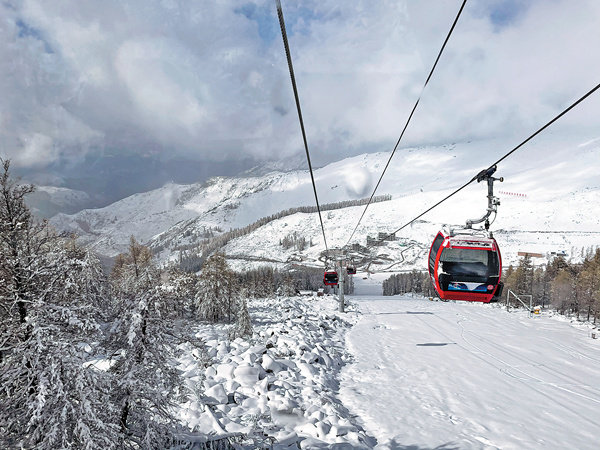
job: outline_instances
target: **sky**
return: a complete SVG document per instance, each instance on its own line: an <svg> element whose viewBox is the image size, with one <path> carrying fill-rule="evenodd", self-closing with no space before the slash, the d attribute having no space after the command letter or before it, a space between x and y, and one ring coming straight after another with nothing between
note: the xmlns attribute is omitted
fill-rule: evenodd
<svg viewBox="0 0 600 450"><path fill-rule="evenodd" d="M1 0L0 9L0 156L11 159L18 173L38 183L84 190L102 203L167 183L200 181L211 175L231 175L268 161L278 161L281 167L302 168L303 146L274 1L126 0L85 1ZM469 0L406 134L403 147L500 137L519 139L529 134L600 81L600 2L593 0ZM459 0L391 1L282 0L311 156L316 166L366 152L391 151L462 1ZM600 130L600 92L559 123L557 130Z"/></svg>

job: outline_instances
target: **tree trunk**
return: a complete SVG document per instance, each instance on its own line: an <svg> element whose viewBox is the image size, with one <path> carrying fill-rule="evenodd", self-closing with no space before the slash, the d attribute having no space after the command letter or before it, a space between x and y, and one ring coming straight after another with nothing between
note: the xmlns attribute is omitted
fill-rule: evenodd
<svg viewBox="0 0 600 450"><path fill-rule="evenodd" d="M21 324L25 323L27 314L27 310L26 305L24 301L25 297L25 289L24 284L21 277L21 269L18 261L15 266L15 273L14 277L15 289L18 299L17 303L19 315L20 322ZM15 258L19 257L16 250L12 253Z"/></svg>
<svg viewBox="0 0 600 450"><path fill-rule="evenodd" d="M21 300L17 302L17 304L19 313L20 321L21 324L25 323L27 313L25 305L25 303Z"/></svg>
<svg viewBox="0 0 600 450"><path fill-rule="evenodd" d="M124 404L121 414L120 422L121 432L121 433L126 434L127 430L127 421L130 407L129 404L129 394L128 392L128 397Z"/></svg>
<svg viewBox="0 0 600 450"><path fill-rule="evenodd" d="M589 322L590 318L591 308L591 304L588 305L587 321Z"/></svg>

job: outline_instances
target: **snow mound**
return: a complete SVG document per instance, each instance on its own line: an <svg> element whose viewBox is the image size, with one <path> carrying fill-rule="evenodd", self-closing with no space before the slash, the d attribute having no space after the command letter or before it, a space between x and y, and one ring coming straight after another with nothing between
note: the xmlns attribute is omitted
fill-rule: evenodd
<svg viewBox="0 0 600 450"><path fill-rule="evenodd" d="M307 298L287 298L252 300L249 305L255 326L254 337L248 340L238 339L231 342L225 341L226 328L222 326L201 325L200 335L206 340L209 353L213 358L213 365L206 369L203 376L198 376L191 353L181 362L188 384L199 395L182 406L181 416L191 429L218 437L238 434L244 443L273 445L273 448L330 448L336 445L348 448L371 448L375 443L353 419L337 397L339 371L350 360L344 343L346 332L357 317L356 313L348 313L342 317L336 312L337 302L333 297Z"/></svg>

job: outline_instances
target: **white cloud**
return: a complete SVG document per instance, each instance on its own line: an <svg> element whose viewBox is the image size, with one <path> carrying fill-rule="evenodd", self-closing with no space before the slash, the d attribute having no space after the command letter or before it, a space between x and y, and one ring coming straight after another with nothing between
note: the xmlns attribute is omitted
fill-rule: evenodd
<svg viewBox="0 0 600 450"><path fill-rule="evenodd" d="M274 7L272 0L236 1L187 1L151 2L139 0L94 2L27 0L1 4L0 47L0 138L1 150L24 166L82 156L109 146L142 152L167 151L200 158L225 159L251 155L259 158L288 157L304 151ZM511 2L469 1L405 136L406 145L463 140L510 134L518 137L526 135L596 83L600 63L600 4L592 0L577 1L577 7L567 0L540 1L515 0ZM392 149L461 1L392 2L313 0L300 3L283 1L309 143L316 164L365 151ZM600 99L591 98L557 127L598 127Z"/></svg>
<svg viewBox="0 0 600 450"><path fill-rule="evenodd" d="M146 130L152 133L166 144L177 140L177 136L182 134L194 137L208 116L207 111L200 103L209 91L200 80L196 80L192 68L187 67L187 62L191 55L176 55L177 46L167 41L156 39L126 42L118 50L115 61L115 65L119 78L124 84L135 106L135 120L142 120Z"/></svg>
<svg viewBox="0 0 600 450"><path fill-rule="evenodd" d="M28 166L33 166L42 165L48 161L53 161L56 157L56 149L53 145L53 141L51 137L39 133L35 133L31 135L23 136L22 149L15 161L17 165Z"/></svg>

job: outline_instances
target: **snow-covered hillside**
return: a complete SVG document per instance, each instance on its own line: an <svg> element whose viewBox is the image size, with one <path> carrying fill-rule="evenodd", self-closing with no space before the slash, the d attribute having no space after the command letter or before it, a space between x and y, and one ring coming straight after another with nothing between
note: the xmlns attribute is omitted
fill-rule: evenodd
<svg viewBox="0 0 600 450"><path fill-rule="evenodd" d="M501 246L504 264L514 264L519 260L518 252L523 251L543 254L545 258L537 259L537 263L546 262L554 254L563 252L576 261L580 260L590 246L600 247L600 221L597 215L590 216L586 222L577 222L578 210L571 207L573 196L569 195L544 202L536 202L536 207L544 209L544 216L538 217L529 202L501 198L503 203L494 228L496 238ZM224 249L234 267L241 269L254 265L257 258L276 260L282 263L301 262L313 265L318 263L323 247L318 244L301 252L283 248L277 238L294 233L320 244L321 234L320 226L315 214L297 214L271 222L253 233L230 242ZM370 249L375 260L369 265L362 264L359 256L356 261L362 269L373 271L425 270L426 255L433 237L444 223L459 224L464 215L460 202L453 199L439 209L446 221L417 221L397 234L397 240ZM367 235L377 237L378 232L391 232L398 228L428 206L447 195L448 190L407 196L396 200L371 205L358 229L356 241L365 246ZM364 208L354 207L341 210L327 212L324 219L330 247L343 247ZM600 190L576 195L581 208L597 209L596 203L600 201ZM481 189L464 194L467 204L474 204L481 198ZM509 217L501 217L506 211ZM478 217L475 213L466 217ZM244 256L253 256L245 261Z"/></svg>
<svg viewBox="0 0 600 450"><path fill-rule="evenodd" d="M58 228L74 231L101 253L111 256L124 250L131 234L144 243L160 233L161 260L178 256L171 251L178 246L193 246L206 229L217 228L223 231L247 225L258 219L291 207L315 204L307 171L275 172L260 177L240 178L216 178L204 185L167 185L160 189L132 196L104 208L54 217L53 222ZM505 176L505 183L496 183L496 194L501 200L498 217L493 226L508 263L516 261L518 251L544 253L561 251L578 258L583 248L600 244L600 178L597 173L600 161L600 140L568 136L557 137L549 133L506 160L498 169L497 176ZM518 139L506 139L401 149L394 158L378 190L378 194L391 194L394 200L371 205L353 240L364 245L367 236L394 230L462 184L509 149ZM231 241L223 250L242 268L246 257L255 261L263 256L268 260L316 262L324 248L316 214L298 214L273 221L250 234ZM486 207L486 186L475 183L397 235L398 240L379 249L381 268L395 265L395 269L423 268L420 262L433 236L442 224L463 224L466 219L481 217ZM346 159L316 170L315 176L321 204L361 198L369 195L388 158L389 153L373 153ZM324 213L324 221L330 248L345 245L364 207L353 207ZM313 240L316 245L302 252L284 251L278 242L292 232Z"/></svg>
<svg viewBox="0 0 600 450"><path fill-rule="evenodd" d="M85 192L62 187L48 186L36 186L36 191L27 196L27 203L36 217L51 217L59 212L74 212L79 211L82 207L90 202L90 196Z"/></svg>

